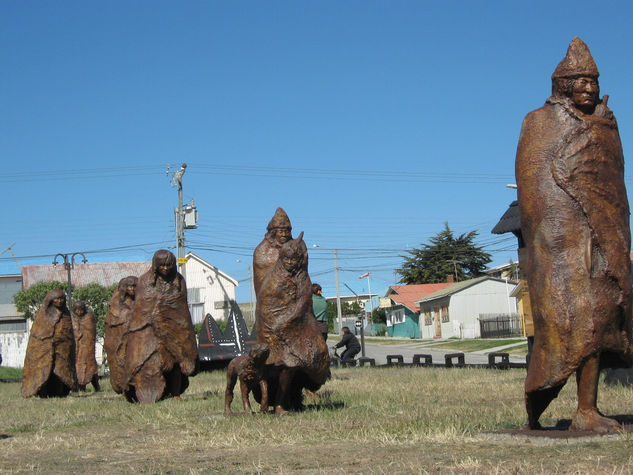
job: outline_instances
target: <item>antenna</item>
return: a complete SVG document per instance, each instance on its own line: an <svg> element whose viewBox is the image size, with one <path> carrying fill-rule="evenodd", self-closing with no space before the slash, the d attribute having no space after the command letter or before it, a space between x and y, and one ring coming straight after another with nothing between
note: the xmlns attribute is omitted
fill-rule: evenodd
<svg viewBox="0 0 633 475"><path fill-rule="evenodd" d="M9 251L15 261L17 265L21 272L21 265L18 259L14 253L12 249L12 247L17 243L15 242L8 246L4 251L0 252L0 255L4 254L5 252Z"/></svg>

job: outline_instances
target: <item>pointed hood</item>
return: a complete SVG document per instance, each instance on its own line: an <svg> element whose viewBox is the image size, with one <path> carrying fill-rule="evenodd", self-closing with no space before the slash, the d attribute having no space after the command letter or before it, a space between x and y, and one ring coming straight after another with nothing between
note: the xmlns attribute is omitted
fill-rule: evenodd
<svg viewBox="0 0 633 475"><path fill-rule="evenodd" d="M598 78L599 72L595 62L587 45L579 37L574 37L568 48L566 56L560 62L552 75L552 79L563 78L588 77Z"/></svg>
<svg viewBox="0 0 633 475"><path fill-rule="evenodd" d="M280 207L278 207L273 217L267 226L267 230L270 231L277 228L286 228L290 230L292 229L290 221L285 211Z"/></svg>

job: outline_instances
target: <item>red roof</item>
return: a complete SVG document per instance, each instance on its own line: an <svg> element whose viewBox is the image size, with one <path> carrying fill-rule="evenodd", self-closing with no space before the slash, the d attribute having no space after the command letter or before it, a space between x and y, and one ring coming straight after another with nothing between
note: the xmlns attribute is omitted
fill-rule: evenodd
<svg viewBox="0 0 633 475"><path fill-rule="evenodd" d="M413 312L418 313L420 308L415 303L415 301L444 288L452 284L453 283L443 282L445 283L423 284L416 284L397 286L390 286L388 291L387 296L397 304L403 305Z"/></svg>
<svg viewBox="0 0 633 475"><path fill-rule="evenodd" d="M91 283L97 283L106 287L116 284L123 278L132 275L137 277L149 270L152 262L147 261L143 262L111 262L89 263L75 263L71 271L71 276L72 282L75 287L81 287ZM26 289L37 282L44 281L54 281L67 282L68 275L63 263L53 266L52 264L46 265L31 265L22 267L23 288Z"/></svg>

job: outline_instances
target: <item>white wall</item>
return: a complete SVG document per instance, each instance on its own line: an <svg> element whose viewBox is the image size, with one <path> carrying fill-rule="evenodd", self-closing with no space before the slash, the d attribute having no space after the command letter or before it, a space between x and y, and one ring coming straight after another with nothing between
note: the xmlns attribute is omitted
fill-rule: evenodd
<svg viewBox="0 0 633 475"><path fill-rule="evenodd" d="M449 306L449 321L441 324L442 338L460 337L465 338L480 338L479 314L486 313L500 313L504 314L516 312L516 298L507 296L514 288L516 284L502 282L491 280L485 280L463 290L451 296ZM421 304L422 311L420 319L421 338L433 338L435 334L435 325L425 326L424 321L424 310L429 304L434 305L438 302L442 302L446 299L438 299L438 301Z"/></svg>
<svg viewBox="0 0 633 475"><path fill-rule="evenodd" d="M203 304L203 312L197 316L192 311L192 319L194 324L201 322L206 314L210 313L216 320L229 318L230 310L230 306L220 310L215 308L215 302L235 301L235 286L234 282L227 278L219 271L213 267L209 267L203 264L194 257L190 257L186 265L186 281L188 289L200 288L200 299ZM189 304L195 303L190 300Z"/></svg>
<svg viewBox="0 0 633 475"><path fill-rule="evenodd" d="M2 357L2 366L9 367L22 368L24 363L30 330L32 324L31 320L27 319L27 332L4 333L0 333L0 345Z"/></svg>

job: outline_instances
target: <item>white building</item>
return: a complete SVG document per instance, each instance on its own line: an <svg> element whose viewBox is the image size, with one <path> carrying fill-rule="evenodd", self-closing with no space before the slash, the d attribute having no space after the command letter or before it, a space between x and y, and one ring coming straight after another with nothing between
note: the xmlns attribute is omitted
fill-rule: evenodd
<svg viewBox="0 0 633 475"><path fill-rule="evenodd" d="M419 321L421 338L477 338L481 336L480 327L480 319L493 315L502 315L518 317L516 298L510 295L517 284L510 281L486 276L455 283L416 301L420 308L420 316Z"/></svg>
<svg viewBox="0 0 633 475"><path fill-rule="evenodd" d="M237 280L231 277L205 261L194 253L188 253L185 268L185 273L188 292L188 301L192 318L194 324L202 322L207 313L211 314L215 320L224 320L229 317L230 309L229 301L235 301L235 288L239 285Z"/></svg>

